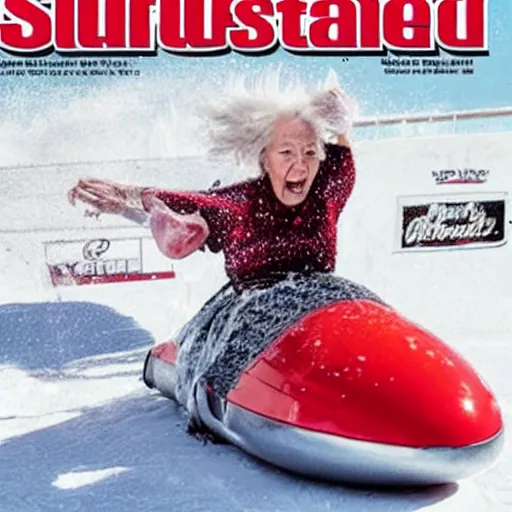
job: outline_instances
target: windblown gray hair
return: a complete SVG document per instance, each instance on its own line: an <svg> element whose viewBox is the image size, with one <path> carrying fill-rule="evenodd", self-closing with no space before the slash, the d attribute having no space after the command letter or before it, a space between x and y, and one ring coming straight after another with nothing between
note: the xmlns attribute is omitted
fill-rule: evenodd
<svg viewBox="0 0 512 512"><path fill-rule="evenodd" d="M237 163L249 167L256 172L260 170L260 161L263 151L268 144L275 121L282 117L299 117L311 126L317 136L319 157L324 159L324 144L329 138L329 121L324 113L331 110L321 98L326 97L326 93L310 93L302 86L293 84L281 90L276 80L270 80L261 80L250 87L242 80L230 88L235 90L222 98L203 104L200 114L207 122L210 155L233 156Z"/></svg>

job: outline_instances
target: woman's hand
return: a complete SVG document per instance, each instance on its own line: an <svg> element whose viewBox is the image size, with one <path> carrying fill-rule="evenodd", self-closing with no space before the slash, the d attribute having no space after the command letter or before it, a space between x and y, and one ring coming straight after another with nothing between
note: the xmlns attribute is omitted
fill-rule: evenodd
<svg viewBox="0 0 512 512"><path fill-rule="evenodd" d="M209 234L209 229L206 222L199 213L188 215L181 215L174 212L167 207L163 202L153 197L150 224L152 233L158 247L163 254L172 259L181 259L189 255L203 246Z"/></svg>
<svg viewBox="0 0 512 512"><path fill-rule="evenodd" d="M86 179L78 181L78 184L69 191L68 196L69 201L73 206L79 200L87 204L92 206L103 213L124 214L128 210L143 210L141 195L142 189L138 187L130 186L99 179Z"/></svg>
<svg viewBox="0 0 512 512"><path fill-rule="evenodd" d="M333 87L328 90L317 94L311 99L311 107L313 115L321 121L326 130L337 136L343 135L347 135L351 128L357 113L357 105L340 87Z"/></svg>

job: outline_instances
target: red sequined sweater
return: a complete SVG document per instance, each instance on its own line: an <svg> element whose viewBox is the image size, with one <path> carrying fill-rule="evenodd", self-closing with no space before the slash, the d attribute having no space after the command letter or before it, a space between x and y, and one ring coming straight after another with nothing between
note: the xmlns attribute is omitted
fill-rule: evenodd
<svg viewBox="0 0 512 512"><path fill-rule="evenodd" d="M337 220L352 191L355 180L355 169L351 150L343 146L326 144L326 158L322 161L307 198L301 204L291 207L284 205L275 197L268 175L227 187L204 192L179 192L160 189L146 189L143 195L154 194L175 212L186 214L198 211L208 224L210 233L206 241L207 247L214 252L223 251L225 258L225 268L228 276L235 284L241 281L263 279L275 273L300 272L332 272L335 266L337 239Z"/></svg>

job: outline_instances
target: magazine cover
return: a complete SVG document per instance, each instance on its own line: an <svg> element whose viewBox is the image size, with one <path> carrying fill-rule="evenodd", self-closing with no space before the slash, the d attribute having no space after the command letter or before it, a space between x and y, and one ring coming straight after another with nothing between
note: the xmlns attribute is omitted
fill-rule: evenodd
<svg viewBox="0 0 512 512"><path fill-rule="evenodd" d="M505 439L511 410L512 252L509 242L512 183L512 5L509 1L463 0L0 0L0 383L0 510L17 512L69 510L313 512L331 510L508 510L512 505L512 455Z"/></svg>

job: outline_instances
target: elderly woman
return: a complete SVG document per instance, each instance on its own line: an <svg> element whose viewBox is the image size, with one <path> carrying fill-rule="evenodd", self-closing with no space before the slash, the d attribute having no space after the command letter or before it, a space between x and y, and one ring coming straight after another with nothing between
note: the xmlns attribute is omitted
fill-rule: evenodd
<svg viewBox="0 0 512 512"><path fill-rule="evenodd" d="M239 160L252 161L260 170L259 177L224 188L201 192L183 192L128 186L96 180L82 180L70 193L71 200L79 199L103 211L131 216L141 210L151 213L151 228L159 248L171 258L182 258L205 245L213 252L223 251L229 281L174 338L178 348L176 398L194 412L194 387L207 384L223 399L248 363L259 354L288 326L310 311L348 297L373 297L370 292L332 273L335 267L338 218L352 191L355 179L354 163L346 135L351 125L353 113L352 103L340 89L334 89L305 96L294 104L285 105L252 95L244 98L234 98L208 111L214 147L218 152L235 154Z"/></svg>
<svg viewBox="0 0 512 512"><path fill-rule="evenodd" d="M353 188L355 177L354 163L345 133L350 123L350 102L340 91L332 90L318 96L301 109L277 109L263 122L256 120L245 138L251 137L255 142L244 140L244 136L236 133L242 128L224 112L218 144L228 140L241 153L257 153L261 175L257 179L209 192L182 192L129 186L97 180L82 180L71 192L72 199L80 199L105 212L120 213L129 216L140 210L152 212L151 225L158 247L170 258L182 258L206 245L212 252L224 251L226 273L237 290L259 279L291 272L333 272L335 264L337 220ZM323 138L334 131L336 144L325 144ZM231 109L241 108L241 105L230 105ZM186 218L182 214L196 214Z"/></svg>

